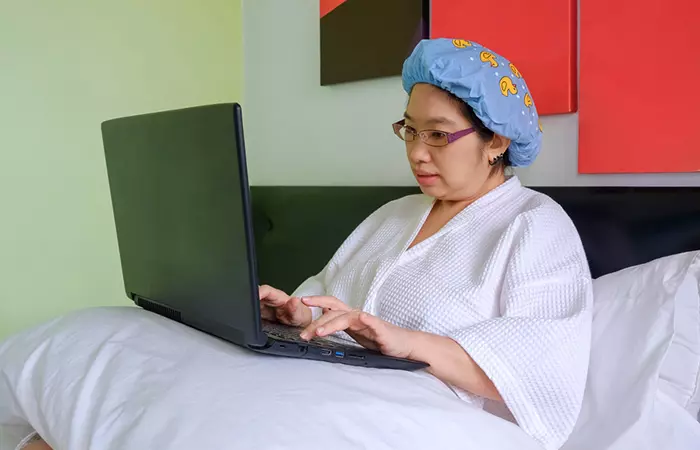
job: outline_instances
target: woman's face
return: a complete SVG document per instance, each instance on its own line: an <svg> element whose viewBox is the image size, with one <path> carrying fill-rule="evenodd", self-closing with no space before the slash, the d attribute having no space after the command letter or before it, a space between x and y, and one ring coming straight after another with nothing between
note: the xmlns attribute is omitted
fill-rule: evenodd
<svg viewBox="0 0 700 450"><path fill-rule="evenodd" d="M471 133L443 147L431 147L417 138L411 142L406 142L407 155L412 170L424 194L434 197L440 200L455 201L475 199L493 187L488 187L492 170L489 161L506 151L509 141L497 135L492 142L483 142L477 133ZM405 126L419 132L425 130L436 130L452 133L473 127L460 111L459 105L444 91L428 84L416 84L411 93L405 116ZM500 172L501 181L503 176Z"/></svg>

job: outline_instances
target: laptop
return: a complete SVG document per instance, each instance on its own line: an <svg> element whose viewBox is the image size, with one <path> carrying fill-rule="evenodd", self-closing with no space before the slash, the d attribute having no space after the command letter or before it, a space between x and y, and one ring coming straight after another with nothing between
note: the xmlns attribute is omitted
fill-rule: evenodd
<svg viewBox="0 0 700 450"><path fill-rule="evenodd" d="M237 102L194 107L114 119L102 123L102 134L124 283L127 296L139 307L253 351L267 354L378 368L416 370L427 366L423 363L384 355L363 348L343 339L317 338L307 342L298 337L301 330L261 320L255 246L243 131L241 106ZM291 261L295 255L278 255Z"/></svg>

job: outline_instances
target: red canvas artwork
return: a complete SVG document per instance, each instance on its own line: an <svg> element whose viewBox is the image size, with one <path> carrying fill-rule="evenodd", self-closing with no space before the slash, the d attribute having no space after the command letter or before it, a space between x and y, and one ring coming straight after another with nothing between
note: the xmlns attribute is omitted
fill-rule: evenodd
<svg viewBox="0 0 700 450"><path fill-rule="evenodd" d="M700 124L700 27L698 23L700 4L697 0L667 0L663 2L620 0L581 0L580 104L579 127L579 173L700 172L700 150L696 133Z"/></svg>
<svg viewBox="0 0 700 450"><path fill-rule="evenodd" d="M475 41L500 54L515 64L524 76L531 90L540 115L569 113L577 110L577 4L576 0L508 0L490 1L432 0L430 27L430 37L460 38Z"/></svg>
<svg viewBox="0 0 700 450"><path fill-rule="evenodd" d="M338 6L347 0L320 0L320 17L324 17L327 14L333 10Z"/></svg>

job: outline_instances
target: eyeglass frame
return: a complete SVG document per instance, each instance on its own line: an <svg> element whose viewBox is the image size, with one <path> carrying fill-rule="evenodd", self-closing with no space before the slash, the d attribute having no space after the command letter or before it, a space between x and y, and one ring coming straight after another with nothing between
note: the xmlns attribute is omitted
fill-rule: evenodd
<svg viewBox="0 0 700 450"><path fill-rule="evenodd" d="M450 133L440 130L431 129L421 130L420 131L416 130L414 136L419 137L420 140L427 145L438 148L446 146L465 136L466 136L476 131L474 127L469 128ZM434 145L427 142L427 138L422 137L425 132L435 132L444 134L448 141L443 145ZM411 141L408 141L402 138L400 134L400 130L405 127L406 118L392 124L393 131L401 140L408 143L415 142L415 139Z"/></svg>

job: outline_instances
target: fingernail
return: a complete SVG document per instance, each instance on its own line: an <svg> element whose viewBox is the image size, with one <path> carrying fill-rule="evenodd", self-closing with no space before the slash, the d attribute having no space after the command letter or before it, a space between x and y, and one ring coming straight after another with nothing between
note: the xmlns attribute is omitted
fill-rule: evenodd
<svg viewBox="0 0 700 450"><path fill-rule="evenodd" d="M323 334L324 330L324 329L325 328L321 327L317 329L317 333L320 337Z"/></svg>
<svg viewBox="0 0 700 450"><path fill-rule="evenodd" d="M308 340L308 332L304 332L300 334L300 336L301 338L306 340L307 338Z"/></svg>

